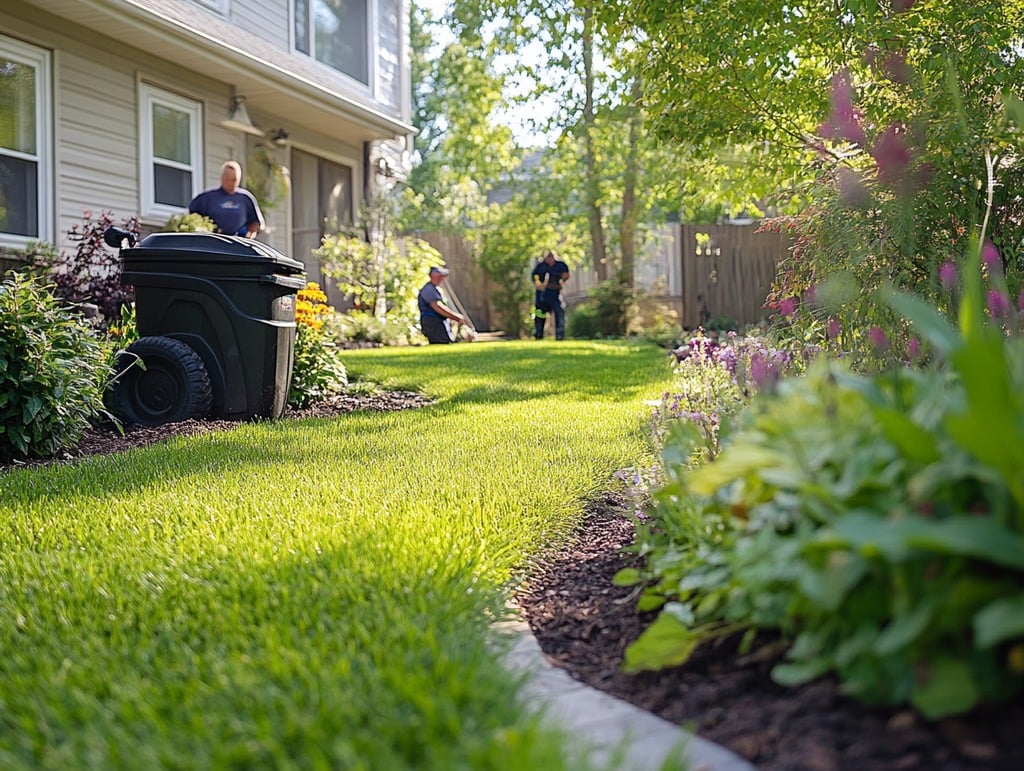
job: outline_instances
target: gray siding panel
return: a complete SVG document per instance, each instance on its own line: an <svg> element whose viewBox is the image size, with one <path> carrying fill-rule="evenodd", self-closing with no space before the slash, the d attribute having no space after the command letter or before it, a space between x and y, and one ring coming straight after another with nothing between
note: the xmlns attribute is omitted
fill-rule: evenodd
<svg viewBox="0 0 1024 771"><path fill-rule="evenodd" d="M230 21L245 32L264 39L271 45L284 51L290 51L290 0L230 0ZM263 54L258 50L256 54Z"/></svg>

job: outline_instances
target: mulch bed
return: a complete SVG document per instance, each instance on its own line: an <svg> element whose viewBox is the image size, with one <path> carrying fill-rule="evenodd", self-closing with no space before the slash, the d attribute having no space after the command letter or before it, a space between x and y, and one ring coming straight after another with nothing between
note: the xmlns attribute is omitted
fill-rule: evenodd
<svg viewBox="0 0 1024 771"><path fill-rule="evenodd" d="M780 647L764 639L746 656L737 655L738 640L700 647L685 665L656 672L625 674L620 670L624 650L654 618L653 614L637 614L630 589L613 586L611 578L620 568L638 564L635 556L620 550L633 541L633 524L613 495L593 507L570 545L547 558L516 599L546 657L582 682L612 694L731 749L763 770L814 771L885 769L942 771L1024 769L1024 701L931 723L909 711L866 707L843 696L834 680L824 679L796 688L783 688L772 681L768 672L781 655Z"/></svg>
<svg viewBox="0 0 1024 771"><path fill-rule="evenodd" d="M783 688L771 682L769 671L780 654L769 643L760 647L769 654L738 656L735 641L700 648L685 666L627 676L620 670L624 650L653 619L653 614L637 614L629 589L613 586L611 577L622 567L636 564L636 557L620 550L633 539L633 525L621 500L611 494L593 507L569 544L540 562L516 598L544 653L575 678L692 730L733 750L766 771L817 771L852 770L1003 771L1024 769L1024 700L953 719L928 723L907 710L871 709L843 697L834 681L824 679L799 688ZM236 428L237 422L194 420L152 428L128 427L123 435L108 426L90 430L76 447L54 459L0 466L0 473L15 467L72 461L80 457L118 452L183 435ZM350 394L300 410L288 410L286 418L329 417L359 409L395 410L419 407L430 402L420 394L400 391L371 394Z"/></svg>

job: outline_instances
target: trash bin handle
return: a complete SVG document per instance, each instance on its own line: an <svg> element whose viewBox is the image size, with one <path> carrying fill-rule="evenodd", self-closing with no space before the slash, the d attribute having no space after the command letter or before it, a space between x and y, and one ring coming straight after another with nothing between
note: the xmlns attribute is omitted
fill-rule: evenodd
<svg viewBox="0 0 1024 771"><path fill-rule="evenodd" d="M271 284L287 288L299 290L306 286L306 282L302 278L290 276L284 276L273 274L263 275L258 277L259 283Z"/></svg>

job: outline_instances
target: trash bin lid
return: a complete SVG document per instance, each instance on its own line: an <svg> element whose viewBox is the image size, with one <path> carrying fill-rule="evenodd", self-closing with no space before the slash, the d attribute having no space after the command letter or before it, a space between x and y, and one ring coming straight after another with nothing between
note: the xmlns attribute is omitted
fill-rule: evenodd
<svg viewBox="0 0 1024 771"><path fill-rule="evenodd" d="M157 259L167 262L175 261L226 264L263 264L273 272L298 273L305 271L304 265L268 245L254 239L206 232L188 232L184 233L153 233L140 242L136 247L124 251L124 255L133 262Z"/></svg>

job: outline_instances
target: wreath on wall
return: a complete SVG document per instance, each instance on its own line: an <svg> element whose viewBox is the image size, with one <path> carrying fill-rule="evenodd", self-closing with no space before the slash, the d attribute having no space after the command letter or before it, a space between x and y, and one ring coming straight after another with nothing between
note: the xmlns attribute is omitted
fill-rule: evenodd
<svg viewBox="0 0 1024 771"><path fill-rule="evenodd" d="M256 199L261 210L265 211L276 207L287 195L290 184L290 177L287 167L279 162L273 148L262 144L256 146L249 154L246 161L247 171L246 186Z"/></svg>

